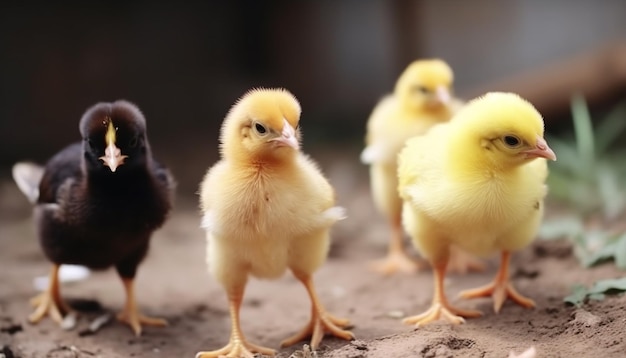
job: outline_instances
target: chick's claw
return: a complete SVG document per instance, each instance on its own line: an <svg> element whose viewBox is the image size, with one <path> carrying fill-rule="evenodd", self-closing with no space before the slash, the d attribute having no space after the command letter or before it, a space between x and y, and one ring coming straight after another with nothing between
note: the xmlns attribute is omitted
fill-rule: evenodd
<svg viewBox="0 0 626 358"><path fill-rule="evenodd" d="M48 315L56 322L60 325L62 325L64 320L64 316L70 311L63 301L55 299L51 293L46 291L35 297L30 300L31 305L35 307L35 311L29 316L29 322L33 323L37 323L47 315Z"/></svg>
<svg viewBox="0 0 626 358"><path fill-rule="evenodd" d="M337 337L347 340L351 340L355 338L352 332L342 329L349 326L349 320L335 317L328 313L324 312L314 312L311 321L298 333L286 339L281 342L281 347L285 347L290 346L303 340L310 336L311 340L310 344L312 349L317 349L323 337L324 333L329 333Z"/></svg>
<svg viewBox="0 0 626 358"><path fill-rule="evenodd" d="M460 296L464 298L492 297L494 301L494 310L497 314L499 312L505 300L509 298L518 304L526 308L531 308L535 307L534 301L520 294L509 281L509 263L511 254L507 251L503 251L501 255L501 261L500 268L493 282L485 286L461 292Z"/></svg>
<svg viewBox="0 0 626 358"><path fill-rule="evenodd" d="M118 320L127 324L131 327L136 336L140 336L142 332L142 325L154 326L159 327L164 327L168 324L166 320L162 319L145 316L141 314L135 310L129 310L125 309L125 310L119 313L117 317Z"/></svg>
<svg viewBox="0 0 626 358"><path fill-rule="evenodd" d="M415 261L403 252L390 252L385 258L372 262L371 266L372 270L383 275L390 275L399 272L407 274L417 273L421 268L418 262Z"/></svg>
<svg viewBox="0 0 626 358"><path fill-rule="evenodd" d="M463 317L472 318L482 316L481 312L473 310L464 310L456 308L448 304L441 302L436 302L425 312L421 314L405 318L402 323L413 325L420 327L443 318L454 324L460 324L465 322Z"/></svg>
<svg viewBox="0 0 626 358"><path fill-rule="evenodd" d="M533 300L522 295L518 292L510 282L501 282L495 281L487 285L474 289L466 290L461 292L460 296L464 298L492 297L494 301L494 310L497 314L499 312L505 300L509 298L516 303L526 308L534 308L535 304Z"/></svg>
<svg viewBox="0 0 626 358"><path fill-rule="evenodd" d="M269 356L274 356L276 352L272 349L268 348L244 341L240 339L232 340L224 347L218 350L199 352L196 354L195 358L216 358L220 357L243 358L254 358L256 353Z"/></svg>
<svg viewBox="0 0 626 358"><path fill-rule="evenodd" d="M60 287L58 277L60 266L55 264L50 272L48 288L39 295L30 300L31 305L35 307L35 311L29 316L29 321L32 323L37 323L44 317L48 315L64 329L70 329L74 327L75 323L75 315L69 318L74 319L71 321L65 322L65 316L71 312L70 308L65 304L61 298L60 291Z"/></svg>

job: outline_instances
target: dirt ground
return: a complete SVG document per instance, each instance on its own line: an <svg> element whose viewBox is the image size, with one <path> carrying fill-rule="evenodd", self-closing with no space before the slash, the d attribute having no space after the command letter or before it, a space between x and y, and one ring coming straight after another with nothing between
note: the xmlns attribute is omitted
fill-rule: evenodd
<svg viewBox="0 0 626 358"><path fill-rule="evenodd" d="M519 354L534 345L538 357L626 357L626 296L613 296L586 304L581 308L567 306L562 300L574 283L590 284L598 279L624 276L611 263L587 270L578 265L567 242L536 241L532 246L514 256L512 272L518 290L537 301L537 308L528 310L506 302L500 314L494 314L491 299L459 300L454 298L459 291L484 284L492 279L497 262L490 259L487 273L447 276L447 294L459 307L481 309L485 315L455 327L444 322L417 329L401 324L401 316L420 313L429 306L432 292L432 274L429 269L413 275L382 277L368 271L368 262L384 254L387 234L384 223L371 206L365 169L338 164L324 167L338 192L340 204L348 208L349 218L339 223L333 231L334 242L329 259L315 276L318 292L329 311L351 320L357 340L352 342L326 337L316 357L376 358L399 357L508 357L511 351ZM36 293L32 279L47 274L50 266L40 251L34 232L28 203L8 178L0 183L0 353L0 357L82 357L193 357L197 351L218 349L228 341L230 327L226 298L220 286L207 273L204 256L205 244L193 198L180 198L170 221L154 236L150 254L140 268L137 283L138 301L145 314L167 318L170 326L163 328L146 327L141 337L136 338L127 326L113 321L91 336L80 334L103 311L115 312L121 309L124 299L122 285L113 270L92 273L88 279L63 285L62 294L69 302L82 303L83 313L75 330L63 331L48 318L34 326L25 320L31 309L27 300ZM280 341L300 329L309 320L309 304L304 288L288 273L277 281L250 280L242 309L242 328L250 341L277 349ZM278 357L307 357L301 352L303 345L278 350Z"/></svg>

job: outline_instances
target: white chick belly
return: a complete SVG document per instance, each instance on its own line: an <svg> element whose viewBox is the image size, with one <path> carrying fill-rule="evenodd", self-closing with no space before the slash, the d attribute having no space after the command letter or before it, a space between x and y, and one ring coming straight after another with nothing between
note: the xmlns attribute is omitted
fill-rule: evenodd
<svg viewBox="0 0 626 358"><path fill-rule="evenodd" d="M491 254L499 249L499 239L514 226L516 220L512 220L516 217L510 214L505 210L479 211L481 210L459 212L458 215L449 215L454 212L451 209L446 218L442 218L438 221L447 238L453 243L465 250L475 255L486 256Z"/></svg>
<svg viewBox="0 0 626 358"><path fill-rule="evenodd" d="M246 233L247 230L237 230L238 236L219 236L208 235L207 258L209 266L217 275L226 274L231 271L243 271L247 274L260 278L270 279L279 277L286 271L288 254L288 239L282 235L275 235L271 236L258 234L255 235L251 232Z"/></svg>
<svg viewBox="0 0 626 358"><path fill-rule="evenodd" d="M451 242L457 245L466 251L475 255L483 256L487 256L492 254L498 250L497 245L497 236L492 233L494 232L478 230L467 230L467 228L459 227L455 227L449 235Z"/></svg>

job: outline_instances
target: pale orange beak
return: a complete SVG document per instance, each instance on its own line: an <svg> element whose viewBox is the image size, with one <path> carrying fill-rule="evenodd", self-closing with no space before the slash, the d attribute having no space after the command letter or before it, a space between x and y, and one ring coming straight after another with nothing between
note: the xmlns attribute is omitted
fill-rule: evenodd
<svg viewBox="0 0 626 358"><path fill-rule="evenodd" d="M438 86L435 91L435 95L438 101L444 105L449 103L451 99L451 95L449 90L446 87L442 86Z"/></svg>
<svg viewBox="0 0 626 358"><path fill-rule="evenodd" d="M280 137L275 138L270 141L275 141L277 146L287 146L291 147L295 149L299 149L299 143L297 138L295 129L292 127L286 119L284 119L284 124L282 132Z"/></svg>
<svg viewBox="0 0 626 358"><path fill-rule="evenodd" d="M116 136L116 130L113 125L111 120L109 122L107 132L105 138L107 145L105 149L105 155L98 159L103 160L104 164L109 167L112 172L115 172L118 167L124 163L124 159L128 157L125 155L121 155L121 150L115 146Z"/></svg>
<svg viewBox="0 0 626 358"><path fill-rule="evenodd" d="M537 142L536 147L522 152L526 155L527 158L535 158L539 157L544 158L550 160L556 161L557 159L556 155L552 149L548 145L544 138L537 136Z"/></svg>

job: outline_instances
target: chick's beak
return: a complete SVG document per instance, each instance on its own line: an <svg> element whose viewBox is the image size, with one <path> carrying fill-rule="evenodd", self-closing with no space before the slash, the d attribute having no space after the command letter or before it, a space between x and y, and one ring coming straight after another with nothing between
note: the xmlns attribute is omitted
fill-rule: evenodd
<svg viewBox="0 0 626 358"><path fill-rule="evenodd" d="M275 141L278 146L287 146L291 147L295 149L299 149L299 144L298 140L296 136L296 131L286 119L284 119L284 124L283 129L280 136L276 138L272 139L272 141Z"/></svg>
<svg viewBox="0 0 626 358"><path fill-rule="evenodd" d="M105 138L107 145L105 149L105 155L99 158L99 159L104 161L104 165L108 166L110 168L111 172L115 172L118 167L124 163L124 159L128 157L121 154L121 150L115 146L116 136L115 127L114 129L112 122L109 122L107 132Z"/></svg>
<svg viewBox="0 0 626 358"><path fill-rule="evenodd" d="M535 158L540 157L551 160L556 161L557 159L556 155L553 150L549 147L547 143L543 138L538 136L537 139L537 143L535 147L525 151L523 151L527 158Z"/></svg>
<svg viewBox="0 0 626 358"><path fill-rule="evenodd" d="M436 89L435 94L436 98L440 103L445 105L449 103L451 99L450 91L444 86L438 86Z"/></svg>

